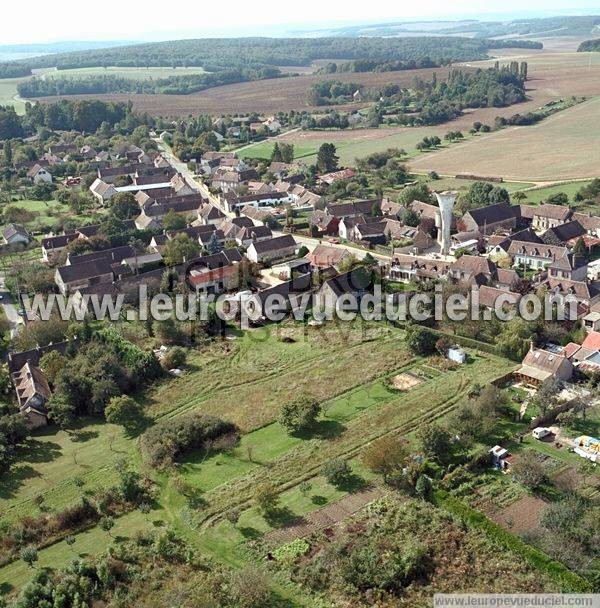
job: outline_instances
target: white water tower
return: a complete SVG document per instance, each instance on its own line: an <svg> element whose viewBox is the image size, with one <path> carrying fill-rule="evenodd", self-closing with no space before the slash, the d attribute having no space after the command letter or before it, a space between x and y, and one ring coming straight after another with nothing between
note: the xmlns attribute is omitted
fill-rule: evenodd
<svg viewBox="0 0 600 608"><path fill-rule="evenodd" d="M443 255L447 255L450 248L450 238L452 219L452 212L458 193L454 191L445 191L440 193L436 192L435 193L440 211L436 215L436 226L438 229L438 242L440 246L440 250Z"/></svg>

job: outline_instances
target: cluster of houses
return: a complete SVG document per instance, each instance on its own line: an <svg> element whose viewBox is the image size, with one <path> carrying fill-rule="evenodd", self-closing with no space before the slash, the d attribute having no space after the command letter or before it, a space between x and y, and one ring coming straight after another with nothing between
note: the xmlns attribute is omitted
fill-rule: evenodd
<svg viewBox="0 0 600 608"><path fill-rule="evenodd" d="M140 148L132 144L127 145L121 151L113 153L103 150L98 151L89 145L78 146L72 143L60 143L49 146L46 152L37 159L15 165L16 170L24 170L28 179L34 184L52 183L54 179L52 172L53 167L72 161L86 161L93 170L107 167L115 161L139 164L147 164L152 162L149 156ZM71 177L65 179L64 184L70 186L79 184L79 179Z"/></svg>
<svg viewBox="0 0 600 608"><path fill-rule="evenodd" d="M202 180L209 184L212 189L219 192L219 205L229 213L238 213L250 209L261 211L281 211L282 207L289 206L298 209L313 210L321 200L321 196L309 190L303 184L306 167L298 163L272 162L268 168L268 174L273 179L268 183L261 181L258 172L249 166L232 152L209 151L204 154L199 162L198 169Z"/></svg>

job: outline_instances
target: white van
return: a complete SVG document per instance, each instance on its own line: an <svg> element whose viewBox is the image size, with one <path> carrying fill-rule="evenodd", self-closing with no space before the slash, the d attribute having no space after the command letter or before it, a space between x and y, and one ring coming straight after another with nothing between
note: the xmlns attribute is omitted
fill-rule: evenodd
<svg viewBox="0 0 600 608"><path fill-rule="evenodd" d="M539 440L543 439L552 433L552 432L549 428L543 427L536 427L532 432L533 437Z"/></svg>

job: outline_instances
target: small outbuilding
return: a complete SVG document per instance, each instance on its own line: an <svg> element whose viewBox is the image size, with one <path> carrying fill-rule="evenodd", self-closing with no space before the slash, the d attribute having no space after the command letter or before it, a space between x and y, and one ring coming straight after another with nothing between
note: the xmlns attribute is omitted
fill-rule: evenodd
<svg viewBox="0 0 600 608"><path fill-rule="evenodd" d="M448 349L447 358L452 361L461 364L465 363L466 359L466 352L456 344Z"/></svg>

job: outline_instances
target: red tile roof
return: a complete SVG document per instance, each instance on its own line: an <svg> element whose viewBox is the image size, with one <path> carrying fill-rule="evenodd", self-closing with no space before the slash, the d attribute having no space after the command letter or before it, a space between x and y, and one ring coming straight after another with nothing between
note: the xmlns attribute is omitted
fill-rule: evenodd
<svg viewBox="0 0 600 608"><path fill-rule="evenodd" d="M595 350L600 350L600 332L590 331L582 344L583 347L588 348Z"/></svg>

